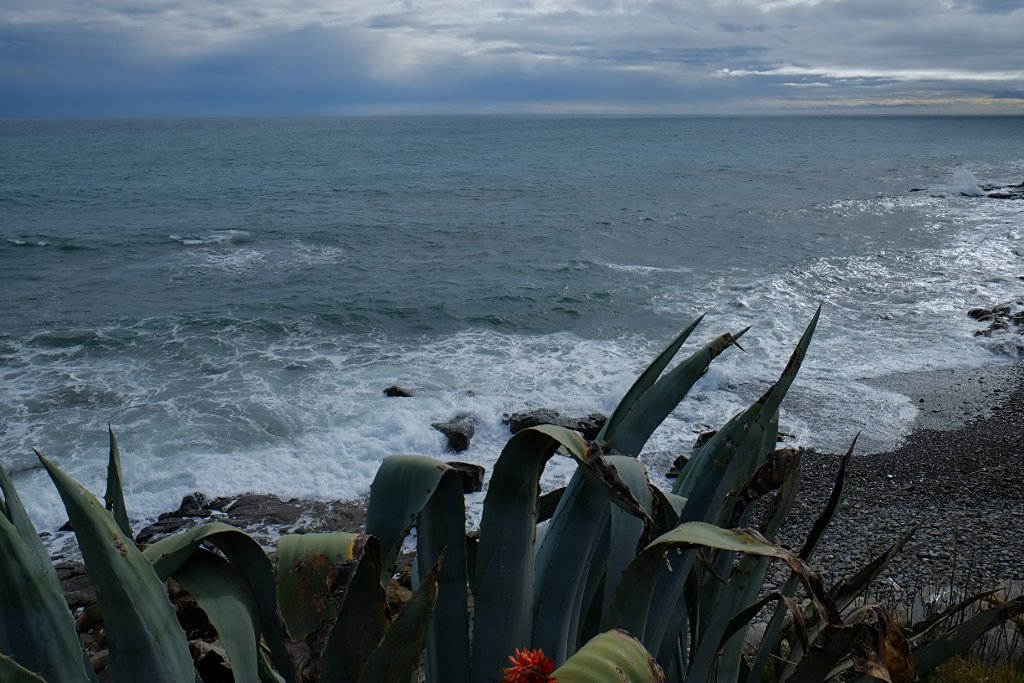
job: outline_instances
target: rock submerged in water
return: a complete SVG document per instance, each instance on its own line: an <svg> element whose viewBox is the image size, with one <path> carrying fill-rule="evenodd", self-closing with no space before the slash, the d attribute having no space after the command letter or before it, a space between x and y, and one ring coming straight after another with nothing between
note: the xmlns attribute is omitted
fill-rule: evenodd
<svg viewBox="0 0 1024 683"><path fill-rule="evenodd" d="M477 421L474 415L467 413L460 413L447 422L434 422L431 426L446 436L449 448L456 453L465 451L469 448L470 442L475 432Z"/></svg>
<svg viewBox="0 0 1024 683"><path fill-rule="evenodd" d="M386 397L412 397L413 395L411 391L405 388L396 385L392 385L382 390Z"/></svg>
<svg viewBox="0 0 1024 683"><path fill-rule="evenodd" d="M578 431L588 440L594 440L607 420L607 416L597 412L581 417L570 417L561 415L558 411L547 408L513 413L504 417L502 421L508 424L510 432L514 434L527 428L545 424L550 424Z"/></svg>
<svg viewBox="0 0 1024 683"><path fill-rule="evenodd" d="M1024 200L1024 181L1019 184L1004 186L980 186L985 193L986 197L998 199L1019 200Z"/></svg>
<svg viewBox="0 0 1024 683"><path fill-rule="evenodd" d="M1018 301L1015 305L1011 303L1004 303L989 308L981 307L972 308L967 313L969 317L984 323L988 323L988 327L975 330L975 336L983 336L990 337L994 332L1010 330L1014 325L1017 333L1024 334L1024 309L1020 309L1024 302Z"/></svg>

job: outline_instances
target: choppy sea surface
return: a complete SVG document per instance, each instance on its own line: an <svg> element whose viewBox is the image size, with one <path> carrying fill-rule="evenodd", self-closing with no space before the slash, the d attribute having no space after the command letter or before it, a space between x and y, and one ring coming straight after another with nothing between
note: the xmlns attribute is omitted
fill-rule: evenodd
<svg viewBox="0 0 1024 683"><path fill-rule="evenodd" d="M609 412L645 364L695 316L708 313L688 349L717 334L751 325L742 346L723 355L648 445L651 452L686 450L699 430L717 427L766 389L820 302L824 311L807 360L782 415L783 429L804 444L838 450L859 430L869 451L893 447L906 435L919 407L910 398L870 383L891 373L975 367L1013 361L1022 352L1019 334L976 337L967 309L1022 298L1024 202L975 197L977 184L1006 185L1024 181L1024 117L612 118L425 117L421 118L0 122L0 455L41 529L54 528L65 520L57 495L37 466L31 449L40 448L93 490L102 493L108 422L120 435L129 508L136 520L150 519L196 489L217 495L251 491L334 499L363 496L383 456L413 452L446 458L444 437L429 424L468 411L480 422L471 448L459 458L491 465L508 435L502 414L533 407ZM412 399L386 398L381 391L393 383L413 390Z"/></svg>

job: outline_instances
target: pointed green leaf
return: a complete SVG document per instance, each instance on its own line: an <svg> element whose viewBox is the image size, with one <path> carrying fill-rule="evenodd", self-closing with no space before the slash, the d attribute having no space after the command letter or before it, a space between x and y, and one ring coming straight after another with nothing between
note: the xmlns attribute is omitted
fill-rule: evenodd
<svg viewBox="0 0 1024 683"><path fill-rule="evenodd" d="M106 509L111 512L119 528L129 539L134 537L130 525L124 498L121 477L121 470L120 453L116 437L111 427L108 424L109 440L109 452L106 488L104 499Z"/></svg>
<svg viewBox="0 0 1024 683"><path fill-rule="evenodd" d="M204 542L209 542L220 550L247 584L257 602L262 632L272 653L274 665L288 683L295 680L295 673L285 646L284 633L278 610L275 573L272 564L260 545L249 535L232 526L217 522L209 522L165 538L143 549L143 554L152 564L154 570L163 581L173 575Z"/></svg>
<svg viewBox="0 0 1024 683"><path fill-rule="evenodd" d="M370 656L380 643L391 621L391 617L384 589L379 580L381 562L379 542L373 537L367 537L363 552L351 580L345 589L337 609L337 618L331 630L329 639L323 653L322 683L357 683L361 673Z"/></svg>
<svg viewBox="0 0 1024 683"><path fill-rule="evenodd" d="M915 649L914 656L919 674L923 676L931 672L941 664L967 649L978 640L980 636L989 630L1024 613L1024 595L980 612L940 637Z"/></svg>
<svg viewBox="0 0 1024 683"><path fill-rule="evenodd" d="M79 642L74 622L55 577L42 567L33 549L25 544L22 536L5 515L0 515L0 650L13 656L23 665L41 673L54 683L85 683L95 680ZM6 476L0 467L0 478Z"/></svg>
<svg viewBox="0 0 1024 683"><path fill-rule="evenodd" d="M6 683L47 683L42 677L24 668L12 659L0 653L0 679Z"/></svg>
<svg viewBox="0 0 1024 683"><path fill-rule="evenodd" d="M427 633L426 666L428 680L442 680L448 683L470 683L470 621L467 595L468 575L465 505L462 483L455 471L451 470L443 475L434 492L417 516L417 567L419 576L424 576L443 558L438 574L438 598Z"/></svg>
<svg viewBox="0 0 1024 683"><path fill-rule="evenodd" d="M619 425L633 408L639 399L652 387L686 340L692 333L703 319L703 313L677 336L641 374L623 397L594 440L598 442L605 442L609 433L614 434L617 430Z"/></svg>
<svg viewBox="0 0 1024 683"><path fill-rule="evenodd" d="M115 679L129 680L143 671L152 683L193 683L196 676L188 646L164 587L148 561L116 524L97 499L39 453L39 458L60 493L76 535L90 579L96 587L99 605L104 617L110 652L110 669Z"/></svg>
<svg viewBox="0 0 1024 683"><path fill-rule="evenodd" d="M379 538L386 556L381 579L386 582L392 574L396 557L411 526L417 525L417 564L419 572L425 576L443 552L446 559L440 572L438 604L428 633L427 666L431 679L439 680L441 676L452 683L469 683L469 615L466 595L467 573L465 506L461 483L454 469L432 458L415 455L386 457L374 479L367 514L367 532Z"/></svg>
<svg viewBox="0 0 1024 683"><path fill-rule="evenodd" d="M535 570L534 551L540 476L547 461L561 447L583 462L590 457L586 442L576 432L554 426L539 426L520 431L507 442L493 469L486 496L480 528L473 626L473 681L482 683L499 681L501 669L511 651L528 645L531 637Z"/></svg>
<svg viewBox="0 0 1024 683"><path fill-rule="evenodd" d="M50 577L52 585L56 590L60 590L59 581L51 559L36 530L20 498L6 469L0 463L0 489L1 499L0 514L4 515L14 527L24 546L36 559L39 567Z"/></svg>
<svg viewBox="0 0 1024 683"><path fill-rule="evenodd" d="M627 408L620 421L606 432L604 440L610 450L623 455L638 456L653 432L678 405L693 385L707 370L712 361L747 331L743 330L735 335L727 333L718 337L685 360L662 377Z"/></svg>
<svg viewBox="0 0 1024 683"><path fill-rule="evenodd" d="M440 566L436 564L419 585L412 598L385 634L381 644L370 656L360 678L360 683L380 683L387 682L403 683L411 680L424 650L427 630L438 596Z"/></svg>
<svg viewBox="0 0 1024 683"><path fill-rule="evenodd" d="M259 617L255 601L248 586L227 561L205 550L199 550L174 574L175 578L185 590L189 592L206 615L217 633L236 681L256 681L260 680L258 663L259 643Z"/></svg>
<svg viewBox="0 0 1024 683"><path fill-rule="evenodd" d="M611 508L610 502L601 490L578 468L568 485L537 552L535 588L533 646L541 648L557 667L576 647L576 631L583 606L589 571L603 571L605 557L595 557L601 538L609 523ZM591 567L596 562L601 566Z"/></svg>

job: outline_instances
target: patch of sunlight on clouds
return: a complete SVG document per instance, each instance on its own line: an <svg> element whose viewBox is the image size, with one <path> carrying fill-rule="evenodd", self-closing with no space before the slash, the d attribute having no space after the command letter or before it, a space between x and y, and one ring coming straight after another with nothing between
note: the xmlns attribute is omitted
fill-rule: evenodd
<svg viewBox="0 0 1024 683"><path fill-rule="evenodd" d="M714 73L721 77L782 76L800 76L823 77L848 80L857 79L879 79L903 81L973 81L988 82L1024 80L1024 71L1008 71L996 70L974 71L938 68L934 69L876 68L868 67L805 67L786 65L763 69L738 69L722 68Z"/></svg>

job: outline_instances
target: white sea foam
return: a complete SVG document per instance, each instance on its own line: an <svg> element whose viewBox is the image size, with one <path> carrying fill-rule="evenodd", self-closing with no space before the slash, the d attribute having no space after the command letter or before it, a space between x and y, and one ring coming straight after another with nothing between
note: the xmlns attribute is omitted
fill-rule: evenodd
<svg viewBox="0 0 1024 683"><path fill-rule="evenodd" d="M980 186L978 179L971 171L965 168L955 170L953 174L948 186L948 191L958 194L971 197L984 196L984 192Z"/></svg>
<svg viewBox="0 0 1024 683"><path fill-rule="evenodd" d="M251 236L247 230L230 229L213 231L205 235L189 235L185 236L169 234L168 239L180 243L185 246L199 246L218 245L242 242L246 240Z"/></svg>

